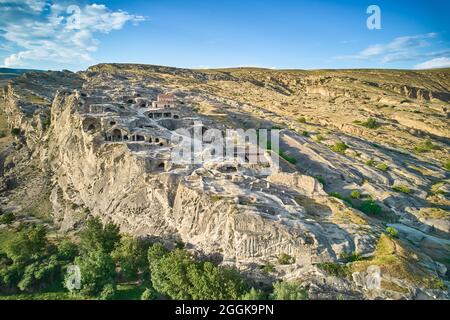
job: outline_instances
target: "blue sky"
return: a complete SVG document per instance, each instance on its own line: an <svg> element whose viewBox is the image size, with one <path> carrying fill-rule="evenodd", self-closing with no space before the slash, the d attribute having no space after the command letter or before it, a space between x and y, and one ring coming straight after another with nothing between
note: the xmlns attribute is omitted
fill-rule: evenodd
<svg viewBox="0 0 450 320"><path fill-rule="evenodd" d="M417 69L437 67L450 67L450 44L449 23L450 1L445 0L409 1L346 0L334 1L320 0L312 1L290 0L242 0L192 1L184 0L100 1L0 0L0 66L24 68L80 70L97 63L106 62L142 63L194 68L253 66L273 68L306 69L335 68L398 68ZM365 23L369 16L366 12L369 5L378 5L381 10L381 30L369 30Z"/></svg>

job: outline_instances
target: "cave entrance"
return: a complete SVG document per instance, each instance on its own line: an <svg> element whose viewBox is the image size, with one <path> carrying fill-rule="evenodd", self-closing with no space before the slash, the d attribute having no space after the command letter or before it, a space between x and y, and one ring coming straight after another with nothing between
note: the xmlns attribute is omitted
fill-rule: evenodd
<svg viewBox="0 0 450 320"><path fill-rule="evenodd" d="M88 132L92 133L96 131L96 128L94 124L91 124L89 125L87 131L88 129Z"/></svg>
<svg viewBox="0 0 450 320"><path fill-rule="evenodd" d="M114 129L112 132L112 140L115 141L122 141L122 134L120 130L118 129Z"/></svg>

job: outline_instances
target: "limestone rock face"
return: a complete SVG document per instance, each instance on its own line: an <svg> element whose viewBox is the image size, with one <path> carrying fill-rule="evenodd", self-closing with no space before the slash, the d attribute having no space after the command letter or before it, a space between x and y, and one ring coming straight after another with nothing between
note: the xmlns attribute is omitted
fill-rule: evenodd
<svg viewBox="0 0 450 320"><path fill-rule="evenodd" d="M101 144L95 136L83 131L83 116L76 112L79 101L74 95L66 96L57 95L51 108L52 122L48 138L48 153L55 183L52 200L57 218L67 230L77 225L74 219L67 220L67 209L76 206L80 220L86 217L83 212L102 217L105 221L112 221L120 226L123 231L143 236L153 236L170 239L180 239L206 252L222 252L225 258L238 261L253 258L265 259L269 257L275 258L282 253L289 253L311 263L311 250L317 249L319 243L315 243L314 234L302 222L285 223L275 214L265 217L255 208L237 203L229 199L212 200L207 188L215 185L224 189L224 196L232 198L244 195L252 196L251 192L232 190L240 187L219 174L205 187L199 186L199 181L205 179L202 172L192 172L197 179L189 179L191 173L189 169L182 174L171 172L151 172L148 161L152 160L134 153L124 144ZM315 194L326 195L314 178L294 174L280 173L267 178L270 183L280 183L307 196ZM242 179L249 179L258 184L257 178L242 176ZM279 210L287 210L282 202Z"/></svg>

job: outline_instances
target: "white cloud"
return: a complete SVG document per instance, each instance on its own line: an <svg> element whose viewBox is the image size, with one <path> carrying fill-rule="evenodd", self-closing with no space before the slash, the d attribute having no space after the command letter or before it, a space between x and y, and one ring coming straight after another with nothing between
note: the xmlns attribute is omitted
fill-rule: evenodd
<svg viewBox="0 0 450 320"><path fill-rule="evenodd" d="M40 12L44 9L46 5L47 5L46 0L0 0L0 5L1 3L2 7L5 6L5 10L7 10L11 8L11 7L15 8L21 11L23 7L27 7L33 11Z"/></svg>
<svg viewBox="0 0 450 320"><path fill-rule="evenodd" d="M381 44L377 44L369 46L355 55L351 55L335 57L336 59L345 60L355 60L374 61L383 64L396 62L417 61L428 59L432 59L427 62L436 61L446 61L450 55L450 50L448 49L437 51L429 51L431 47L435 46L436 44L437 33L429 33L420 35L398 37L387 43Z"/></svg>
<svg viewBox="0 0 450 320"><path fill-rule="evenodd" d="M416 65L413 67L416 69L425 69L442 68L446 68L450 67L450 58L446 57L440 57L442 58L438 58L432 59Z"/></svg>
<svg viewBox="0 0 450 320"><path fill-rule="evenodd" d="M99 42L95 37L96 32L107 34L112 31L121 29L128 22L135 24L145 20L143 16L132 15L124 11L113 11L102 4L92 4L81 7L74 5L66 5L61 2L57 3L46 0L0 0L2 8L0 15L0 36L6 40L8 45L16 47L16 51L4 59L4 66L9 67L22 67L31 66L35 67L44 62L72 65L76 65L81 62L88 62L93 60L91 54L98 49Z"/></svg>

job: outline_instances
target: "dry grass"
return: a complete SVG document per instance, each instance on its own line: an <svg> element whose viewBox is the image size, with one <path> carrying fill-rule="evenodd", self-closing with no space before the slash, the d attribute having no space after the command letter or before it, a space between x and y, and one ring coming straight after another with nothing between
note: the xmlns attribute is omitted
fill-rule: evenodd
<svg viewBox="0 0 450 320"><path fill-rule="evenodd" d="M381 288L385 290L387 290L400 293L405 294L409 293L409 290L393 282L382 280L381 284Z"/></svg>
<svg viewBox="0 0 450 320"><path fill-rule="evenodd" d="M377 245L377 247L372 258L365 260L355 262L350 265L353 272L361 272L366 271L369 266L374 265L379 266L383 275L408 282L415 285L430 288L443 289L443 283L434 275L432 273L420 266L420 256L412 252L397 240L389 238L386 234L382 234Z"/></svg>
<svg viewBox="0 0 450 320"><path fill-rule="evenodd" d="M328 200L331 205L332 211L333 212L332 219L339 223L350 223L358 225L369 225L368 221L364 218L365 217L353 209L348 207L335 198L329 198Z"/></svg>
<svg viewBox="0 0 450 320"><path fill-rule="evenodd" d="M335 212L333 216L333 217L337 222L342 223L350 223L358 225L368 225L368 223L366 219L364 219L362 215L351 209L343 209L345 210L340 210Z"/></svg>
<svg viewBox="0 0 450 320"><path fill-rule="evenodd" d="M450 221L450 212L439 208L422 208L419 213L420 216L425 219L439 219L446 220Z"/></svg>

